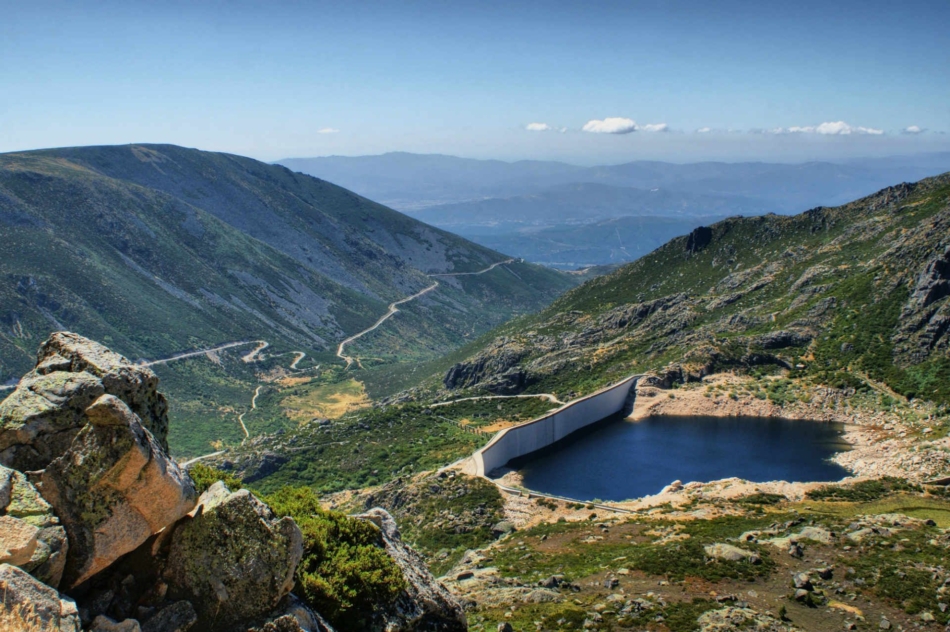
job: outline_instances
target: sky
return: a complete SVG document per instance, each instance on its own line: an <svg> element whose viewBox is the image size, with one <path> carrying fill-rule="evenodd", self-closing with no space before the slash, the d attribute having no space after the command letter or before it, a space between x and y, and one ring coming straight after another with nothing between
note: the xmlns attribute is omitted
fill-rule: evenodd
<svg viewBox="0 0 950 632"><path fill-rule="evenodd" d="M305 156L374 154L401 151L504 159L555 159L584 165L647 159L687 162L701 160L829 160L950 150L950 2L720 0L599 2L558 0L346 1L87 1L0 0L0 152L59 146L155 142L231 152L266 160Z"/></svg>

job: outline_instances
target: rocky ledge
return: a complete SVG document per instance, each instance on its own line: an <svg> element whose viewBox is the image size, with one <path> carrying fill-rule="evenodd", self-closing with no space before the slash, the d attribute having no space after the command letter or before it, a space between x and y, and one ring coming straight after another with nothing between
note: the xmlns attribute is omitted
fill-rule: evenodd
<svg viewBox="0 0 950 632"><path fill-rule="evenodd" d="M328 632L332 627L292 593L297 567L304 553L304 537L292 517L280 518L248 490L232 491L219 481L199 496L191 477L168 456L166 437L168 430L167 406L154 373L88 339L66 332L53 334L40 348L36 365L0 407L0 629L114 632ZM391 515L376 508L363 517L380 528L380 544L402 572L407 586L395 605L375 618L387 632L418 630L467 630L465 616L457 601L432 576L417 555L402 543Z"/></svg>

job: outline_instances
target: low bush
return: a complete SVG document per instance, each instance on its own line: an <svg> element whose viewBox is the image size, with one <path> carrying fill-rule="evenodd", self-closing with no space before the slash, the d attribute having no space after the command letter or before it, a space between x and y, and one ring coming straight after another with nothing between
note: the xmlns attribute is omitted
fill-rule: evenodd
<svg viewBox="0 0 950 632"><path fill-rule="evenodd" d="M356 632L369 629L376 613L389 607L408 586L399 567L384 551L380 531L374 524L322 508L316 495L310 488L285 488L265 498L265 502L279 515L292 517L301 529L304 539L304 556L296 571L297 592L300 597L341 632Z"/></svg>
<svg viewBox="0 0 950 632"><path fill-rule="evenodd" d="M210 486L221 480L231 491L235 491L243 487L242 480L236 476L230 473L205 464L201 462L196 462L187 470L195 484L196 489L199 495L207 490Z"/></svg>

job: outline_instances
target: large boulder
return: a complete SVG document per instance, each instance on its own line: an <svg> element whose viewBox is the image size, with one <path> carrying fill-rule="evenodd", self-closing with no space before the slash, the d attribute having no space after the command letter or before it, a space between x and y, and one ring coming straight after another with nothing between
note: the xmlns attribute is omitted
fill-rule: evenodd
<svg viewBox="0 0 950 632"><path fill-rule="evenodd" d="M50 586L58 587L65 563L68 546L65 532L51 508L23 473L0 466L0 562L20 567Z"/></svg>
<svg viewBox="0 0 950 632"><path fill-rule="evenodd" d="M22 471L42 469L68 449L74 437L85 424L85 410L103 394L110 394L124 401L151 433L158 445L167 452L168 408L164 396L157 392L158 378L150 369L134 364L103 346L76 334L57 331L40 347L36 368L22 378L14 392L0 404L0 464Z"/></svg>
<svg viewBox="0 0 950 632"><path fill-rule="evenodd" d="M116 396L104 393L83 412L87 423L77 434L66 452L51 462L40 477L39 489L65 527L69 540L69 547L63 581L67 588L75 587L140 545L152 535L172 524L194 507L196 494L193 483L166 454L162 447L127 404Z"/></svg>
<svg viewBox="0 0 950 632"><path fill-rule="evenodd" d="M295 570L303 555L303 539L300 530L291 518L278 519L268 507L246 490L231 493L222 482L216 482L200 497L196 509L180 522L169 537L167 560L163 573L168 598L189 600L194 605L199 618L194 629L212 632L234 629L239 623L254 621L274 611L293 587Z"/></svg>
<svg viewBox="0 0 950 632"><path fill-rule="evenodd" d="M393 606L380 614L384 621L382 628L389 632L422 632L426 631L453 632L465 632L468 628L463 608L441 583L431 574L421 556L403 543L395 521L389 513L378 507L355 517L371 521L380 529L386 551L401 569L408 586L404 594L398 598Z"/></svg>
<svg viewBox="0 0 950 632"><path fill-rule="evenodd" d="M40 630L51 632L80 632L80 621L75 603L70 599L62 596L54 589L36 579L21 569L7 564L0 564L0 630Z"/></svg>

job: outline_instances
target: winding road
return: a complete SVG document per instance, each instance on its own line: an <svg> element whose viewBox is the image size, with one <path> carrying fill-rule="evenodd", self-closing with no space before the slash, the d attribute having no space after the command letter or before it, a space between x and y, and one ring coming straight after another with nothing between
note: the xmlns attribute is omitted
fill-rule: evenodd
<svg viewBox="0 0 950 632"><path fill-rule="evenodd" d="M246 439L249 438L249 433L245 424L244 419L245 415L251 412L256 409L256 401L260 393L262 386L257 386L251 401L251 406L250 410L246 411L245 413L241 413L238 417L239 422L244 433Z"/></svg>
<svg viewBox="0 0 950 632"><path fill-rule="evenodd" d="M436 289L440 284L436 280L432 285L410 296L390 304L386 313L370 327L346 339L339 343L336 355L346 362L347 370L357 360L353 357L345 355L344 347L376 329L399 311L398 306L412 301ZM492 264L482 270L471 272L445 273L439 273L427 274L429 278L440 277L475 276L486 273L499 266L515 262L515 257Z"/></svg>
<svg viewBox="0 0 950 632"><path fill-rule="evenodd" d="M346 339L339 343L336 355L345 361L347 370L354 361L354 358L344 354L344 348L348 344L375 330L395 314L399 312L398 306L418 298L435 289L440 285L435 281L432 285L411 296L392 303L389 305L387 313L383 316L372 326Z"/></svg>
<svg viewBox="0 0 950 632"><path fill-rule="evenodd" d="M153 361L140 362L139 366L147 367L203 355L244 345L257 344L255 348L241 358L244 363L259 361L261 352L270 346L269 342L263 340L230 342L211 348L181 353ZM399 311L398 306L416 299L436 289L440 284L435 280L431 285L410 296L391 303L388 307L387 313L378 319L372 326L349 337L339 343L336 355L346 362L347 369L355 362L360 362L357 358L345 355L344 351L346 346L378 328ZM481 270L471 272L439 273L427 274L429 278L442 277L476 276L484 274L500 266L523 260L510 258L492 264ZM474 397L440 403L432 406L442 406L460 401L514 397L540 397L557 404L563 403L550 394L539 394L535 395L495 396ZM250 410L240 414L238 420L247 439L250 435L244 421L244 416L256 409L256 401L263 386L257 386L252 398ZM286 352L297 356L288 367L292 370L299 371L298 364L306 357L306 353L301 351ZM197 457L183 463L183 467L193 463L223 453L219 451ZM0 386L0 390L12 389L16 386Z"/></svg>
<svg viewBox="0 0 950 632"><path fill-rule="evenodd" d="M141 362L138 365L147 367L156 365L208 354L214 352L255 343L261 344L264 341L237 341L206 349L175 354L166 358L151 361ZM260 350L260 348L251 353L253 354ZM268 343L263 343L265 347Z"/></svg>

